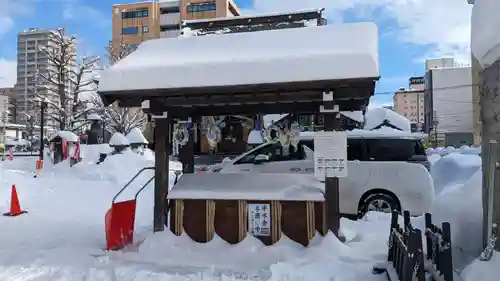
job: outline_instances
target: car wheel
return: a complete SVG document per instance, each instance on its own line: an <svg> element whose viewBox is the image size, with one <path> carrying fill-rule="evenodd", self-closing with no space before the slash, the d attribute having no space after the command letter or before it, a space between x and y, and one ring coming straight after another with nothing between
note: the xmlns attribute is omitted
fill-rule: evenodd
<svg viewBox="0 0 500 281"><path fill-rule="evenodd" d="M364 216L367 212L371 211L375 211L387 213L391 213L394 210L401 212L400 208L396 198L390 195L379 193L368 196L366 199L365 199L359 211L359 215L360 217Z"/></svg>

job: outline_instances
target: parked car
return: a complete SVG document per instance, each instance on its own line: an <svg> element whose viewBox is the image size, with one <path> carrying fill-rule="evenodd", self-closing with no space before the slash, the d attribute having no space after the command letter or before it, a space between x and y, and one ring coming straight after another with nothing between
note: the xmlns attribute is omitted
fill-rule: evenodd
<svg viewBox="0 0 500 281"><path fill-rule="evenodd" d="M392 210L408 210L413 215L420 215L428 211L433 204L435 193L432 179L429 172L430 166L424 147L421 136L406 132L393 131L394 133L370 131L355 130L347 132L348 177L339 179L340 189L340 212L347 215L356 215L361 216L370 211L390 212ZM314 147L313 132L303 132L296 150L291 145L287 154L279 142L272 142L263 144L235 158L211 167L207 172L234 173L314 173Z"/></svg>

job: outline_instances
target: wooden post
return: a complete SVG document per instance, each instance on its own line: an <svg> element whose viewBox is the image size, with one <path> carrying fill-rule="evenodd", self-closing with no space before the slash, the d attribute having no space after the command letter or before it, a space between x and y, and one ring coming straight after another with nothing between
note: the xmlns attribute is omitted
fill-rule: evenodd
<svg viewBox="0 0 500 281"><path fill-rule="evenodd" d="M339 237L340 222L339 197L339 179L336 177L325 177L325 192L326 214L328 229L337 237L342 241L343 237ZM325 92L323 95L323 107L320 111L324 116L324 131L339 131L341 128L338 108L335 108L333 92Z"/></svg>
<svg viewBox="0 0 500 281"><path fill-rule="evenodd" d="M156 117L155 121L155 183L154 198L155 196L154 205L154 231L164 231L166 219L165 206L166 197L168 193L169 173L169 155L170 149L171 119L167 116Z"/></svg>

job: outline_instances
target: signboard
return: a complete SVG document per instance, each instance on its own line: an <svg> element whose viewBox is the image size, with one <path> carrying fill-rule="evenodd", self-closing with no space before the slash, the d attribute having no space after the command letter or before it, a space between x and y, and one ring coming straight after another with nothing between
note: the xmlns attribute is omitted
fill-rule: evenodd
<svg viewBox="0 0 500 281"><path fill-rule="evenodd" d="M347 137L346 132L338 131L331 132L316 132L314 136L314 170L315 176L322 181L325 177L337 177L339 178L347 176Z"/></svg>
<svg viewBox="0 0 500 281"><path fill-rule="evenodd" d="M270 204L248 204L248 228L251 235L256 236L270 236L271 230L270 232L271 223L270 208Z"/></svg>

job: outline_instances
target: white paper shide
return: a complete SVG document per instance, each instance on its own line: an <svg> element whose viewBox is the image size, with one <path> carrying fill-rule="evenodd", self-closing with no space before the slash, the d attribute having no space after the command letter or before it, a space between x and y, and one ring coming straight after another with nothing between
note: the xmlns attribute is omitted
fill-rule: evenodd
<svg viewBox="0 0 500 281"><path fill-rule="evenodd" d="M314 158L314 164L315 176L322 181L325 177L347 177L347 136L346 132L338 132L334 131L332 132L316 132L314 135L314 145L315 149Z"/></svg>
<svg viewBox="0 0 500 281"><path fill-rule="evenodd" d="M252 236L270 236L270 227L271 223L270 210L270 204L248 204L248 228Z"/></svg>

